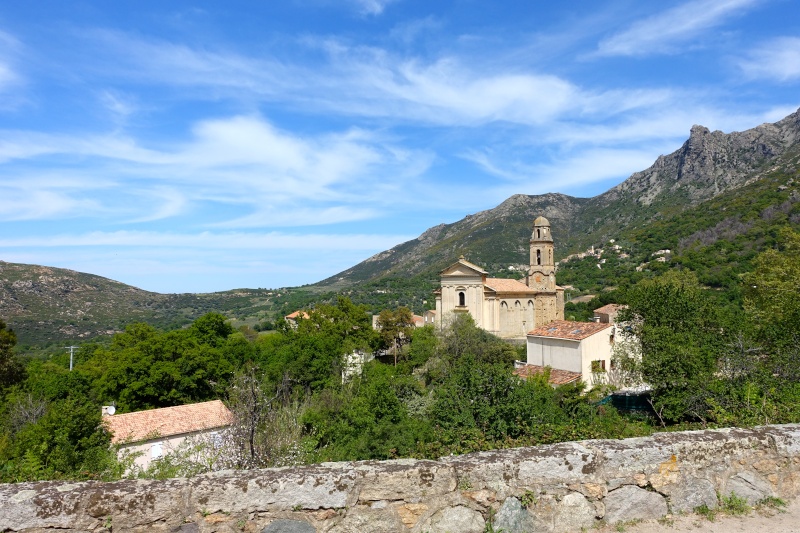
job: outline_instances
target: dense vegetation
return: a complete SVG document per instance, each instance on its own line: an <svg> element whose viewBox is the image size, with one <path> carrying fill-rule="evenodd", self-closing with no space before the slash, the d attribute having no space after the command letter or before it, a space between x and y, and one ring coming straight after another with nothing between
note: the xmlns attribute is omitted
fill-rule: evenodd
<svg viewBox="0 0 800 533"><path fill-rule="evenodd" d="M797 422L800 418L800 328L800 236L786 226L772 237L776 246L752 258L753 270L738 278L740 299L722 298L689 269L672 269L603 296L629 304L626 319L641 343L614 355L629 377L652 385L653 417L630 417L597 402L598 394L583 394L582 386L549 387L545 377L523 381L512 374L512 361L522 357L520 350L475 327L468 315L462 315L440 334L429 327L409 329L407 308L382 314L383 334L373 330L367 308L341 296L333 304L319 304L293 326L279 319L275 331L259 334L248 328L234 329L226 317L210 312L183 329L162 331L141 323L131 324L107 343L86 343L77 351L74 370L70 372L66 355L45 361L15 355L15 334L0 321L0 425L0 481L16 481L51 478L116 478L130 465L118 462L100 420L100 405L113 403L123 412L222 398L230 405L238 420L228 436L235 450L202 466L178 458L159 462L146 475L190 474L207 468L268 466L332 460L437 457L451 453L588 438L613 438L646 434L656 428ZM363 366L363 373L346 380L346 353L385 354Z"/></svg>

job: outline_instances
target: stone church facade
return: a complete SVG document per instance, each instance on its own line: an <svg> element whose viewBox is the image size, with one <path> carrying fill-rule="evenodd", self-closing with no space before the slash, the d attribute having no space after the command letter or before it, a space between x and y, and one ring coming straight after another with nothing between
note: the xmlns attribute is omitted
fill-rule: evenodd
<svg viewBox="0 0 800 533"><path fill-rule="evenodd" d="M436 321L440 328L458 313L470 313L478 327L503 338L524 339L528 331L557 319L564 319L564 293L562 288L557 286L555 278L554 245L548 220L542 216L535 218L530 242L530 266L524 281L487 277L488 273L480 267L469 262L462 256L459 260L442 271L440 288L436 293Z"/></svg>

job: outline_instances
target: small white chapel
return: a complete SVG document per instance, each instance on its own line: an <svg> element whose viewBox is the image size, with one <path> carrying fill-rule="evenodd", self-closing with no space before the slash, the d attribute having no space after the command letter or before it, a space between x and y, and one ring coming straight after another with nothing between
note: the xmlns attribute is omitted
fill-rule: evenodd
<svg viewBox="0 0 800 533"><path fill-rule="evenodd" d="M548 220L540 215L534 221L530 244L530 266L524 281L499 278L489 278L486 271L461 256L458 261L441 271L441 287L436 292L436 320L438 328L444 326L458 313L470 313L478 327L502 338L524 340L528 331L556 320L564 320L564 290L556 285L553 241Z"/></svg>

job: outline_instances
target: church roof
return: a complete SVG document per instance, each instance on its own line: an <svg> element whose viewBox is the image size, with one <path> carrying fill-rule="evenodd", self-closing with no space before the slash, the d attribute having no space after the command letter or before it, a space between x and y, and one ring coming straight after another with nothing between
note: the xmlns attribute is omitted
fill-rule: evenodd
<svg viewBox="0 0 800 533"><path fill-rule="evenodd" d="M550 368L549 384L557 386L575 382L581 379L581 373L558 369ZM544 374L546 367L534 365L526 364L514 370L514 374L522 378L526 379L535 375Z"/></svg>
<svg viewBox="0 0 800 533"><path fill-rule="evenodd" d="M472 263L466 260L462 254L456 263L454 263L441 271L441 275L459 265L462 265L477 272L477 273L485 275L487 272L479 266Z"/></svg>
<svg viewBox="0 0 800 533"><path fill-rule="evenodd" d="M546 337L580 341L602 330L613 327L611 323L582 322L559 320L555 320L526 333L530 337Z"/></svg>
<svg viewBox="0 0 800 533"><path fill-rule="evenodd" d="M524 283L515 279L495 278L487 278L484 285L498 293L529 293L534 294L539 292L529 287Z"/></svg>
<svg viewBox="0 0 800 533"><path fill-rule="evenodd" d="M126 442L136 442L158 437L167 437L227 426L232 423L232 414L220 400L199 403L106 416L102 420L112 434L112 443Z"/></svg>
<svg viewBox="0 0 800 533"><path fill-rule="evenodd" d="M538 216L534 221L534 226L550 226L549 220L542 216Z"/></svg>

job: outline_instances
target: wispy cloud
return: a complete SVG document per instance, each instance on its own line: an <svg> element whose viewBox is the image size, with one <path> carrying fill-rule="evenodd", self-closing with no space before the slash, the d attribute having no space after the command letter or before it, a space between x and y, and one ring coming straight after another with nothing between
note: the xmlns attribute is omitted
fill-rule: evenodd
<svg viewBox="0 0 800 533"><path fill-rule="evenodd" d="M85 137L40 135L0 131L0 138L16 138L0 146L0 159L14 162L13 166L0 167L0 189L7 198L18 199L0 208L0 219L11 220L72 216L95 217L122 216L130 223L176 217L201 206L236 206L234 213L206 219L206 225L229 227L310 226L375 218L385 206L413 201L413 182L430 166L431 156L422 150L411 150L392 145L387 139L363 129L298 137L279 129L260 116L239 116L197 122L186 141L154 149L145 148L132 139L115 135ZM79 155L93 165L83 170L63 170L57 180L45 179L36 167L42 157L68 159ZM29 194L33 182L39 197Z"/></svg>
<svg viewBox="0 0 800 533"><path fill-rule="evenodd" d="M763 43L756 47L743 59L739 62L739 66L747 77L753 79L767 79L781 82L785 82L800 79L800 37L781 37Z"/></svg>
<svg viewBox="0 0 800 533"><path fill-rule="evenodd" d="M685 3L634 23L627 29L602 40L599 44L595 54L601 56L643 56L657 54L672 53L679 50L686 42L696 38L706 31L723 24L731 18L743 14L764 0L696 0Z"/></svg>
<svg viewBox="0 0 800 533"><path fill-rule="evenodd" d="M304 112L388 119L420 125L464 126L475 127L498 122L528 125L538 125L573 115L597 114L607 116L650 105L669 96L669 89L612 90L598 91L581 87L562 77L547 73L521 69L517 66L445 54L429 59L409 57L381 48L351 45L334 39L305 39L305 45L324 55L324 60L311 64L284 64L275 57L256 57L149 40L114 32L95 32L92 36L108 48L115 49L114 58L125 57L127 62L106 63L104 76L124 75L143 83L162 85L179 91L182 98L217 99L224 96L236 100L250 98L257 102L276 102Z"/></svg>
<svg viewBox="0 0 800 533"><path fill-rule="evenodd" d="M407 235L393 234L333 234L327 233L305 234L273 232L264 233L242 232L213 232L187 233L132 231L98 232L78 234L65 234L37 237L0 237L0 246L7 248L51 247L120 247L197 248L222 250L235 249L277 249L294 250L298 249L353 250L368 250L388 248L413 237Z"/></svg>
<svg viewBox="0 0 800 533"><path fill-rule="evenodd" d="M386 7L386 6L398 0L350 0L358 9L362 14L375 15L381 14Z"/></svg>

